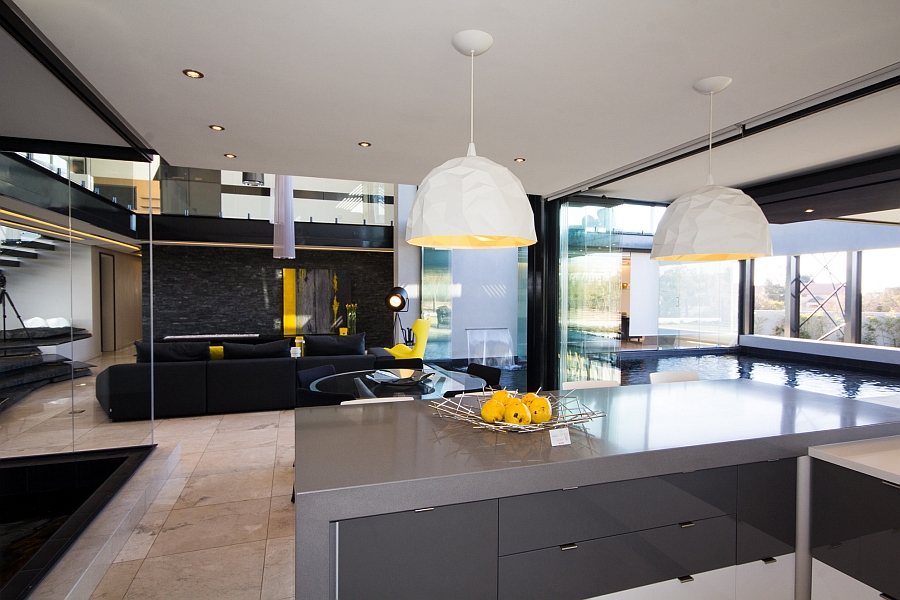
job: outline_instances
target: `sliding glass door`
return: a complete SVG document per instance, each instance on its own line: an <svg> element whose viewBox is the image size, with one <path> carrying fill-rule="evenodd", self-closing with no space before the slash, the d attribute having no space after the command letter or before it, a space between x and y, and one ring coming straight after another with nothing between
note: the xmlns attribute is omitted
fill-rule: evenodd
<svg viewBox="0 0 900 600"><path fill-rule="evenodd" d="M565 203L560 208L560 303L559 307L560 347L560 382L591 379L618 380L618 371L613 367L615 354L620 349L622 270L622 253L614 247L613 220L613 208L601 205Z"/></svg>

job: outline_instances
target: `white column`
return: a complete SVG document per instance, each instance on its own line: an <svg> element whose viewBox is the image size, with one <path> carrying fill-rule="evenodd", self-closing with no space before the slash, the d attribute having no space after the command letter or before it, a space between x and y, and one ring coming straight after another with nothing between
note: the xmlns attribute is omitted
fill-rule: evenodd
<svg viewBox="0 0 900 600"><path fill-rule="evenodd" d="M421 248L405 242L407 221L417 189L416 185L397 184L394 202L395 214L394 240L394 281L393 285L403 287L407 291L409 298L409 310L399 314L404 327L408 328L412 326L413 322L421 316ZM403 343L399 333L396 329L394 343ZM375 292L383 296L387 294L390 286L386 286L384 290L379 290Z"/></svg>
<svg viewBox="0 0 900 600"><path fill-rule="evenodd" d="M812 567L810 527L811 527L811 458L807 456L797 457L796 529L795 556L795 600L811 600Z"/></svg>

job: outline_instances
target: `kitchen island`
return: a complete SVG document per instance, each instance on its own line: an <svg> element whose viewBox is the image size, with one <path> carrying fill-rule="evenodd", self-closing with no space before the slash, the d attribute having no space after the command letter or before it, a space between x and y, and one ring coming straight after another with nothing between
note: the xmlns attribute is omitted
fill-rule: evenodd
<svg viewBox="0 0 900 600"><path fill-rule="evenodd" d="M380 592L402 597L414 589L418 597L534 597L585 598L684 576L686 582L699 573L792 553L795 460L813 446L900 434L900 409L745 380L725 380L584 390L576 392L586 406L609 415L570 430L572 445L551 447L548 432L524 434L493 433L438 416L425 401L296 409L296 598L379 597ZM615 568L599 577L584 565L613 565L611 557L633 557L622 565L638 565L654 549L644 569ZM538 578L529 570L532 564L547 565ZM694 541L673 537L680 534L699 536ZM519 580L537 582L522 589ZM764 523L773 514L782 518Z"/></svg>

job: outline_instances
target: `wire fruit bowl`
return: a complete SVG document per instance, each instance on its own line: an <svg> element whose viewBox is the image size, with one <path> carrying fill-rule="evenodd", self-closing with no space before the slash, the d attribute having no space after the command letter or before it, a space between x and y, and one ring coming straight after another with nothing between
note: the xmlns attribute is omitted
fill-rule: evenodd
<svg viewBox="0 0 900 600"><path fill-rule="evenodd" d="M523 425L497 421L489 424L481 416L481 408L486 401L491 399L492 392L480 392L468 394L461 394L452 398L430 401L430 406L436 410L439 417L452 419L468 423L478 428L496 431L522 433L549 430L584 423L597 418L606 417L606 413L589 409L579 401L577 397L548 393L542 394L550 403L552 410L552 417L544 423ZM522 399L525 395L510 391L509 396ZM463 403L467 399L474 399L478 405Z"/></svg>

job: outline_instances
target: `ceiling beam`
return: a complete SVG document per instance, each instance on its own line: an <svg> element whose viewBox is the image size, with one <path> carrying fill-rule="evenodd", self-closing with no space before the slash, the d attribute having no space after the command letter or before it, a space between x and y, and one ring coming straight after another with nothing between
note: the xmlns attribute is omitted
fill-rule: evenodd
<svg viewBox="0 0 900 600"><path fill-rule="evenodd" d="M146 141L126 123L124 119L76 69L11 0L0 0L0 26L102 120L108 126L128 144L137 158L127 159L151 163L155 153ZM56 143L49 140L35 140L35 142ZM105 147L85 143L84 147ZM19 138L2 138L9 142ZM18 151L27 151L22 148L9 148ZM79 154L83 156L96 157L89 154ZM54 150L52 153L65 154Z"/></svg>

